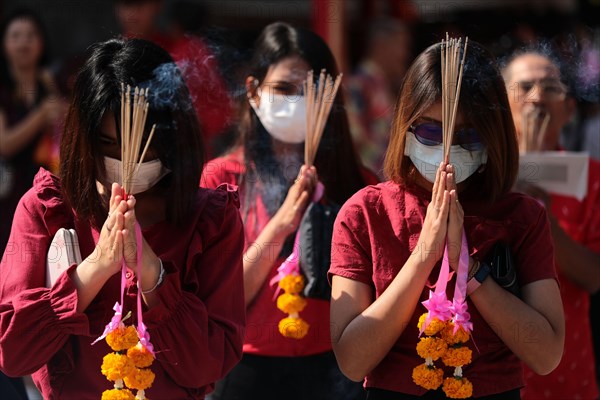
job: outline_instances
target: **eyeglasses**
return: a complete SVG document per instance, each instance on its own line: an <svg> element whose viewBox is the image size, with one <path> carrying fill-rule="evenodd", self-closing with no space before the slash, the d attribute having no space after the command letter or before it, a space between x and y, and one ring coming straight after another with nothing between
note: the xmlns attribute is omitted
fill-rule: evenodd
<svg viewBox="0 0 600 400"><path fill-rule="evenodd" d="M516 83L518 96L525 101L530 101L535 89L537 88L539 97L552 101L559 101L564 100L568 91L567 87L563 83L556 79L546 79L548 80L528 81L521 81Z"/></svg>
<svg viewBox="0 0 600 400"><path fill-rule="evenodd" d="M442 144L443 140L443 132L441 124L430 122L415 125L411 125L410 130L415 136L420 143L429 146L434 146ZM464 128L454 132L454 140L463 148L469 151L474 151L483 149L484 146L477 132L474 128Z"/></svg>

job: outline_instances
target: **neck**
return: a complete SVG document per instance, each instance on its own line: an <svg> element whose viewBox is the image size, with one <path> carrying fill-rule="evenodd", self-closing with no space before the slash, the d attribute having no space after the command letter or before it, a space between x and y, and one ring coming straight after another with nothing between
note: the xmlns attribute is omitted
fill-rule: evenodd
<svg viewBox="0 0 600 400"><path fill-rule="evenodd" d="M22 85L30 85L34 84L37 78L37 66L19 66L11 65L10 70L12 76L16 82Z"/></svg>
<svg viewBox="0 0 600 400"><path fill-rule="evenodd" d="M141 227L144 228L152 225L166 219L166 201L164 196L153 193L145 192L135 195L136 201L135 211L137 220Z"/></svg>
<svg viewBox="0 0 600 400"><path fill-rule="evenodd" d="M304 144L292 144L286 143L273 139L272 144L275 157L280 164L287 178L292 178L289 176L292 172L293 169L296 174L300 169L300 168L303 163L302 153L304 148Z"/></svg>

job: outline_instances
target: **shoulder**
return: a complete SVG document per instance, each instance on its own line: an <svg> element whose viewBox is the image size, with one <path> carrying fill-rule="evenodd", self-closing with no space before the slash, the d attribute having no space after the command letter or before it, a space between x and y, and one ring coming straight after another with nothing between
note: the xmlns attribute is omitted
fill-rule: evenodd
<svg viewBox="0 0 600 400"><path fill-rule="evenodd" d="M386 182L375 185L370 185L363 188L357 192L345 202L338 214L338 221L351 225L361 224L369 220L376 219L379 217L387 215L386 203L386 199L394 194L398 189L393 182Z"/></svg>
<svg viewBox="0 0 600 400"><path fill-rule="evenodd" d="M44 169L40 168L39 172L35 175L32 187L23 196L15 213L15 219L21 216L25 213L31 217L38 219L46 225L50 231L55 230L66 224L69 217L69 210L62 197L59 178L48 171Z"/></svg>
<svg viewBox="0 0 600 400"><path fill-rule="evenodd" d="M237 184L240 176L245 170L245 166L242 148L238 148L221 157L216 158L206 163L203 170L200 186L210 188L216 188L222 183Z"/></svg>
<svg viewBox="0 0 600 400"><path fill-rule="evenodd" d="M227 183L219 184L215 189L203 188L199 188L196 199L195 209L196 211L196 231L202 236L204 243L209 242L215 238L224 234L227 235L239 234L243 238L242 225L239 213L240 202L237 187Z"/></svg>

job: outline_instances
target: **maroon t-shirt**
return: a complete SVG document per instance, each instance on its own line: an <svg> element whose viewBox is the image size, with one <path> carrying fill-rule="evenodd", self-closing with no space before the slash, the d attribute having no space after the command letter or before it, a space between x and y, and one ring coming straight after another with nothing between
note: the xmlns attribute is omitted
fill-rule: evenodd
<svg viewBox="0 0 600 400"><path fill-rule="evenodd" d="M337 275L362 282L374 288L375 297L380 297L407 260L418 241L431 193L416 186L405 187L389 181L375 186L366 187L353 196L342 208L335 223L332 247L330 275ZM556 279L552 244L546 211L532 198L516 193L507 193L492 204L480 201L478 191L474 188L458 195L465 213L464 224L470 254L477 259L486 260L495 243L502 240L509 245L514 257L520 286L542 279ZM523 386L523 373L521 362L506 346L478 312L472 302L467 300L473 326L473 340L468 343L473 352L473 363L463 368L464 376L474 383L474 397L503 392ZM420 315L427 311L419 302L407 327L386 356L366 377L365 386L422 396L426 391L412 381L412 369L425 361L415 351L418 340L417 322ZM439 262L430 275L428 285L434 284L439 273ZM453 296L454 278L448 284L448 297ZM426 300L430 289L424 286L420 301ZM451 376L453 369L446 367L445 376Z"/></svg>

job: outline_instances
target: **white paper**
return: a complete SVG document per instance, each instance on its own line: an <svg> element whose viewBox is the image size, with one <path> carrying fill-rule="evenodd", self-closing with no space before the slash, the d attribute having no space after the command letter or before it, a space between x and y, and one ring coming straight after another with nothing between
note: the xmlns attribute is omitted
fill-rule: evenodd
<svg viewBox="0 0 600 400"><path fill-rule="evenodd" d="M46 287L52 287L60 275L69 268L72 264L79 264L82 262L78 239L76 231L72 229L61 228L57 232L50 245L47 256Z"/></svg>
<svg viewBox="0 0 600 400"><path fill-rule="evenodd" d="M584 199L587 194L589 162L589 155L586 153L555 151L550 152L533 152L520 155L519 172L518 179L539 187L550 193L573 197L580 201Z"/></svg>

